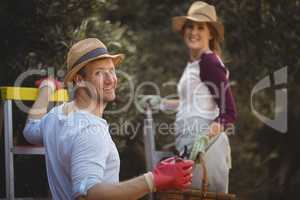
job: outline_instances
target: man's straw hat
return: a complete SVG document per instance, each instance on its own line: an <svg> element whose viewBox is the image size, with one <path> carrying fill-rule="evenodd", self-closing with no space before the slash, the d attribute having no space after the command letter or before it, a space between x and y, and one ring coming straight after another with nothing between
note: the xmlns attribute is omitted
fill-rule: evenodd
<svg viewBox="0 0 300 200"><path fill-rule="evenodd" d="M110 55L106 47L99 39L95 38L88 38L83 40L82 40L74 44L70 49L67 56L67 73L64 80L66 86L68 82L72 82L74 75L88 63L97 59L106 58L111 58L116 66L121 63L125 56L122 54Z"/></svg>

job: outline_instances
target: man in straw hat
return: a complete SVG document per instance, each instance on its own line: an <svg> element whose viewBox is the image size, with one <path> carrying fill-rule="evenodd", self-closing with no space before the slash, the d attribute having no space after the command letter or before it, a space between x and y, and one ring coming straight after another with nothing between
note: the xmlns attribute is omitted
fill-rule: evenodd
<svg viewBox="0 0 300 200"><path fill-rule="evenodd" d="M104 44L99 39L89 38L78 42L70 48L67 58L68 71L64 81L65 84L73 84L75 88L75 95L73 101L53 108L50 112L46 114L49 96L57 88L51 78L40 83L40 91L38 97L29 113L29 118L24 130L24 137L33 144L43 144L45 148L46 165L49 183L53 198L58 200L79 199L137 199L150 192L172 188L183 189L190 186L193 161L171 158L158 164L154 171L124 182L119 183L119 177L120 161L117 149L109 134L107 122L101 117L107 104L115 99L115 91L117 84L117 79L114 67L121 63L124 58L122 54L111 55Z"/></svg>

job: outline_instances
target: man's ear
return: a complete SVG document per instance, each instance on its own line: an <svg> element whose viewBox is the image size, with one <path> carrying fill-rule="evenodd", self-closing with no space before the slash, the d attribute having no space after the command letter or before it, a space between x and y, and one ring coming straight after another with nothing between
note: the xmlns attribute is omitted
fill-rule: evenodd
<svg viewBox="0 0 300 200"><path fill-rule="evenodd" d="M80 87L84 86L84 80L81 75L77 74L76 74L73 79L73 80L75 84L76 85Z"/></svg>

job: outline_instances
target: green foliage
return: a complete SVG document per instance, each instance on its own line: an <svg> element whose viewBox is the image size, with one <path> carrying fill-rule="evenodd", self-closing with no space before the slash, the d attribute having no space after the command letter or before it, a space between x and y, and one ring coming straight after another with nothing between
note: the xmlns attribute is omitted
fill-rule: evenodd
<svg viewBox="0 0 300 200"><path fill-rule="evenodd" d="M287 1L281 0L207 0L207 2L214 4L225 26L225 39L224 50L227 66L231 72L232 85L237 100L239 120L236 125L236 135L232 137L233 167L231 174L231 191L238 194L241 199L279 199L284 192L295 194L294 188L299 185L299 171L300 165L297 159L299 137L295 132L299 118L299 62L298 49L300 42L300 2L296 0ZM192 0L93 0L89 1L81 0L30 0L22 1L12 0L0 2L0 46L1 64L0 85L12 85L19 74L28 69L46 69L54 66L57 74L59 69L65 69L67 49L72 43L86 37L96 37L101 39L113 53L121 52L126 54L125 62L121 65L117 101L108 106L109 111L124 107L137 93L137 86L146 81L152 81L160 87L160 96L176 96L176 84L184 68L188 54L180 35L171 31L171 17L185 14ZM250 105L250 92L258 81L285 66L288 66L289 118L288 133L282 135L265 126L252 113ZM142 135L143 116L132 102L118 115L106 113L105 117L112 123L120 124L121 128L112 130L114 138L118 145L122 158L121 178L127 178L138 174L144 171ZM255 108L270 117L274 114L274 86L272 88L255 96ZM174 115L158 113L154 115L155 121L173 123ZM157 135L158 148L163 148L164 144L172 142L172 137ZM155 94L155 87L145 86L138 92L144 94ZM29 78L24 86L33 86L34 77ZM138 134L133 136L129 124L133 124ZM133 92L129 84L129 78L134 85ZM127 76L121 75L125 71Z"/></svg>

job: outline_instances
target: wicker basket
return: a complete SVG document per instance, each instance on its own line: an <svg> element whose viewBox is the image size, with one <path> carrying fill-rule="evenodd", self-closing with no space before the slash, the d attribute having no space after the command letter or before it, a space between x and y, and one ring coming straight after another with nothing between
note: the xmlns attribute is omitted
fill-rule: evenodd
<svg viewBox="0 0 300 200"><path fill-rule="evenodd" d="M207 170L204 159L203 160L203 155L199 155L201 165L203 170L202 189L188 189L183 191L175 190L165 191L161 192L157 192L155 195L155 200L236 200L236 195L233 194L223 193L208 192L208 181Z"/></svg>

